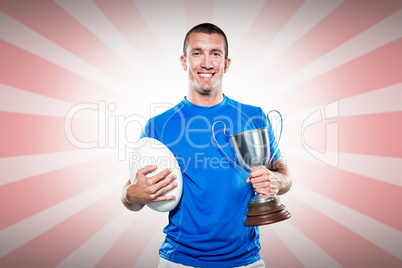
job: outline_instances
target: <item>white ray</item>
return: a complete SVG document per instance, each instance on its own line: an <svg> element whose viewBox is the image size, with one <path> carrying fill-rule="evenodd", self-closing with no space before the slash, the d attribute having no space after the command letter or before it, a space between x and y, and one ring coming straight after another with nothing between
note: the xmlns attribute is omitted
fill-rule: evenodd
<svg viewBox="0 0 402 268"><path fill-rule="evenodd" d="M381 181L399 186L402 186L401 173L402 175L402 158L395 158L379 156L366 155L346 153L339 153L339 164L338 168L350 172L375 179Z"/></svg>
<svg viewBox="0 0 402 268"><path fill-rule="evenodd" d="M160 48L164 49L164 54L168 57L170 62L177 62L181 54L182 56L182 49L184 37L187 31L186 26L184 2L183 0L171 1L159 1L157 4L157 8L155 8L155 2L151 1L133 0L133 2L144 19L158 42Z"/></svg>
<svg viewBox="0 0 402 268"><path fill-rule="evenodd" d="M7 241L7 243L1 243L0 258L1 258L33 239L80 211L89 206L121 187L123 179L121 178L115 178L96 186L85 192L79 194L71 198L32 216L6 228L0 231L0 241Z"/></svg>
<svg viewBox="0 0 402 268"><path fill-rule="evenodd" d="M185 93L185 89L187 86L187 77L183 71L179 59L182 54L183 41L187 30L186 25L184 2L183 0L173 1L159 1L155 9L155 2L151 1L132 0L137 9L141 14L155 39L158 47L162 50L157 54L165 56L152 66L152 69L147 69L150 79L145 80L148 83L138 87L142 91L152 91L158 100L167 99L172 99L172 97L181 99Z"/></svg>
<svg viewBox="0 0 402 268"><path fill-rule="evenodd" d="M0 84L0 95L2 96L0 99L0 111L10 112L15 113L21 113L38 115L58 117L65 117L70 109L74 106L73 104L41 95L2 84ZM98 114L94 113L90 114L81 112L76 114L73 118L96 120L98 119Z"/></svg>
<svg viewBox="0 0 402 268"><path fill-rule="evenodd" d="M232 52L236 53L237 48L240 44L246 35L261 9L264 5L265 1L261 0L248 1L236 0L221 0L219 1L215 1L215 6L213 11L214 19L213 17L214 23L224 31L228 39L229 47L229 56ZM248 51L242 51L242 53L251 53Z"/></svg>
<svg viewBox="0 0 402 268"><path fill-rule="evenodd" d="M369 114L382 113L394 112L402 110L402 105L400 101L402 98L402 83L398 83L387 87L367 92L347 98L339 100L339 116L341 117L361 115ZM320 105L318 106L312 107L305 110L295 112L287 115L287 121L295 122L299 121L300 125L311 115L318 110L324 110L324 105Z"/></svg>
<svg viewBox="0 0 402 268"><path fill-rule="evenodd" d="M326 197L308 189L297 184L292 187L292 194L305 202L310 206L359 235L386 251L402 261L402 232L351 209L336 202Z"/></svg>
<svg viewBox="0 0 402 268"><path fill-rule="evenodd" d="M338 152L340 153L327 151L325 154L335 154L339 159L338 169L371 178L398 186L402 186L401 173L402 175L402 158L397 158L378 156L357 154ZM305 150L304 149L286 148L286 155L293 156L325 165L325 163L314 157Z"/></svg>
<svg viewBox="0 0 402 268"><path fill-rule="evenodd" d="M55 0L59 5L68 12L83 25L118 54L133 66L141 73L144 68L149 69L150 67L146 61L135 50L109 20L93 1L83 0L84 1Z"/></svg>
<svg viewBox="0 0 402 268"><path fill-rule="evenodd" d="M322 249L307 237L301 231L296 228L289 222L282 222L279 224L275 224L270 226L275 233L279 236L286 245L298 259L305 267L343 267L338 263Z"/></svg>
<svg viewBox="0 0 402 268"><path fill-rule="evenodd" d="M156 229L157 230L154 235L150 238L149 242L145 245L141 255L140 255L135 264L134 268L153 267L158 267L159 261L159 249L161 245L165 238L165 235L162 230L167 224L167 215L162 222ZM158 217L159 219L160 221L160 217Z"/></svg>
<svg viewBox="0 0 402 268"><path fill-rule="evenodd" d="M345 99L339 101L339 110L340 116L350 116L370 114L377 113L383 113L400 111L402 110L402 106L401 102L402 98L402 82L388 87L372 91L362 94Z"/></svg>
<svg viewBox="0 0 402 268"><path fill-rule="evenodd" d="M402 29L400 26L402 22L402 9L372 27L363 32L314 61L298 71L294 73L272 87L272 91L276 94L279 94L288 89L296 86L300 84L346 63L361 56L385 45L402 37Z"/></svg>
<svg viewBox="0 0 402 268"><path fill-rule="evenodd" d="M138 214L137 213L133 213L127 210L124 210L117 216L100 230L93 236L87 241L73 252L73 253L60 263L57 267L61 268L80 267L95 267L96 265L113 245L133 222L134 222Z"/></svg>
<svg viewBox="0 0 402 268"><path fill-rule="evenodd" d="M50 153L46 154L30 155L20 156L14 157L0 158L0 185L4 185L10 183L30 177L45 173L75 165L84 162L102 157L112 153L112 150L105 150L94 149L90 150L83 150L67 152Z"/></svg>
<svg viewBox="0 0 402 268"><path fill-rule="evenodd" d="M260 72L275 59L279 56L309 31L343 2L342 0L324 0L326 1L318 0L307 0L292 17L279 33L275 37L270 44L267 45L264 50L251 67L254 72Z"/></svg>
<svg viewBox="0 0 402 268"><path fill-rule="evenodd" d="M256 79L248 79L255 74L253 73L245 73L247 70L243 67L248 65L248 54L253 53L252 51L239 51L238 48L244 39L265 3L265 1L220 0L222 1L215 1L215 6L213 12L214 15L213 22L224 31L228 39L229 47L229 57L232 61L229 71L225 74L224 83L224 89L230 90L226 92L231 98L238 100L242 100L247 103L255 103L248 100L257 94L254 92L261 87L261 83ZM247 87L247 93L245 97L244 90Z"/></svg>
<svg viewBox="0 0 402 268"><path fill-rule="evenodd" d="M70 52L32 30L3 12L0 11L0 25L7 25L7 27L0 27L0 35L2 39L29 52L53 63L71 72L79 75L107 88L124 93L132 91L129 87L123 84L96 68L79 57Z"/></svg>

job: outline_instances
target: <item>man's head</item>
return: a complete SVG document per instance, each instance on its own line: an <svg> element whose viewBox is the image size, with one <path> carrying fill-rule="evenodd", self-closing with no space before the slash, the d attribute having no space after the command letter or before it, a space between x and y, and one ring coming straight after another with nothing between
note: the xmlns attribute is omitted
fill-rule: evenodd
<svg viewBox="0 0 402 268"><path fill-rule="evenodd" d="M202 33L211 35L212 34L216 34L221 35L224 39L224 50L225 59L229 58L228 57L228 43L227 38L224 32L217 26L213 24L209 23L203 23L193 27L186 35L184 40L183 49L183 54L186 58L187 57L187 53L188 39L190 34L193 33Z"/></svg>
<svg viewBox="0 0 402 268"><path fill-rule="evenodd" d="M229 58L227 58L228 53L227 48L227 40L225 35L221 29L214 25L205 23L196 26L189 31L186 36L183 49L183 54L180 59L183 69L189 73L189 82L190 92L197 93L203 95L219 94L222 90L222 84L223 74L227 72L231 62Z"/></svg>

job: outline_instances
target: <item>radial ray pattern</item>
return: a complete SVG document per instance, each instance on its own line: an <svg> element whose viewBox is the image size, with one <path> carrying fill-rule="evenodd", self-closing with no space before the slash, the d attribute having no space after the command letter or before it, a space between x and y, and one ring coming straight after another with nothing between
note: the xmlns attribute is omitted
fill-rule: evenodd
<svg viewBox="0 0 402 268"><path fill-rule="evenodd" d="M59 0L0 0L0 267L69 267L157 267L158 250L163 238L162 228L167 222L167 215L146 208L139 213L128 212L120 202L120 191L128 177L128 162L133 145L147 119L173 106L187 94L187 77L179 63L184 35L194 25L203 22L214 22L227 33L232 64L224 80L224 92L231 98L261 107L266 111L278 109L285 119L281 149L287 160L294 182L292 190L280 199L293 215L288 221L261 227L261 255L269 267L402 267L402 92L402 2L398 0L334 0L330 1L294 0L239 1L219 0L198 1L90 0L77 1Z"/></svg>

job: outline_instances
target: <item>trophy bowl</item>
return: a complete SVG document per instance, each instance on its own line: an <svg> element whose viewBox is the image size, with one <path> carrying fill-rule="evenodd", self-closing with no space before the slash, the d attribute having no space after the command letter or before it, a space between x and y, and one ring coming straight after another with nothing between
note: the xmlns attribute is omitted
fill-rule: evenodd
<svg viewBox="0 0 402 268"><path fill-rule="evenodd" d="M278 149L280 136L275 150L271 155L268 127L251 130L228 136L225 132L226 126L221 120L214 123L212 128L214 138L220 149L233 164L247 172L259 167L263 166L267 168L271 162L275 154ZM248 210L246 214L245 226L251 227L270 224L288 219L291 215L280 201L278 195L269 195L257 194L248 201ZM220 121L225 127L223 132L232 144L237 158L243 167L237 165L234 161L230 159L217 142L214 133L214 125ZM280 112L274 111L277 112L280 116Z"/></svg>

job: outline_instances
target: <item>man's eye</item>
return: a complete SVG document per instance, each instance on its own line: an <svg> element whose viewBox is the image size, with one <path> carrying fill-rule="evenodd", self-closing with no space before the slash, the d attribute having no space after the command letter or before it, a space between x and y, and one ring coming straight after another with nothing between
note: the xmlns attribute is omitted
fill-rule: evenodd
<svg viewBox="0 0 402 268"><path fill-rule="evenodd" d="M212 54L214 57L220 57L221 55L221 53L215 52Z"/></svg>
<svg viewBox="0 0 402 268"><path fill-rule="evenodd" d="M195 56L199 56L200 54L200 52L193 52L192 55Z"/></svg>

